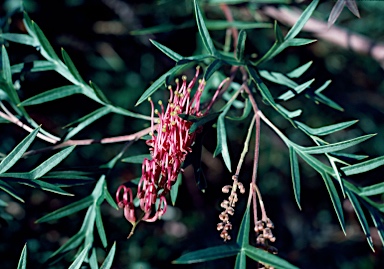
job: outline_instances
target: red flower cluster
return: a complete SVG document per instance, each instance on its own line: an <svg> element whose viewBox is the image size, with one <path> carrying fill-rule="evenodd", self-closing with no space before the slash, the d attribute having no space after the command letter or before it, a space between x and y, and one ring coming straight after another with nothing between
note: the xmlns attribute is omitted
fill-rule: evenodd
<svg viewBox="0 0 384 269"><path fill-rule="evenodd" d="M143 212L143 216L139 220L150 222L154 221L161 217L166 211L167 205L166 196L170 191L176 180L187 154L192 151L191 147L195 139L196 132L189 133L192 123L181 118L177 115L184 114L198 116L202 116L200 109L200 98L205 86L205 80L199 80L197 91L191 99L191 90L196 83L199 73L199 68L197 68L196 73L192 81L187 85L186 76L182 76L182 83L177 78L175 90L169 85L170 97L167 107L165 109L161 101L158 102L162 111L155 109L152 101L149 97L152 109L151 115L152 119L151 125L152 129L150 134L152 139L145 141L150 148L151 160L145 158L142 165L142 175L138 187L137 196L139 199L140 208ZM123 185L118 188L116 195L116 199L120 208L124 208L124 214L126 219L135 226L137 222L131 189ZM158 115L157 124L155 127L154 114Z"/></svg>

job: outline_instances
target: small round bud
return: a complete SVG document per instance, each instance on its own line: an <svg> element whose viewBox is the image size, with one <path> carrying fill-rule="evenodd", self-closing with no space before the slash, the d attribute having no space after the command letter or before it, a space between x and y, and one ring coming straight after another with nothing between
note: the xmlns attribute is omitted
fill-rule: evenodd
<svg viewBox="0 0 384 269"><path fill-rule="evenodd" d="M223 193L229 193L230 189L231 188L233 187L229 185L227 185L223 187L222 190Z"/></svg>

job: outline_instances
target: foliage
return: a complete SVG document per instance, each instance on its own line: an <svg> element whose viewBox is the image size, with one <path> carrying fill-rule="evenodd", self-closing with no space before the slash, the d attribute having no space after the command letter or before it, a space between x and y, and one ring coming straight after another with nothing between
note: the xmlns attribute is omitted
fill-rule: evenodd
<svg viewBox="0 0 384 269"><path fill-rule="evenodd" d="M181 174L192 164L196 186L202 190L209 192L204 174L208 174L206 149L214 153L207 158L220 157L227 171L220 171L228 177L231 173L233 182L228 186L224 179L222 193L230 195L220 204L223 209L217 229L225 242L207 246L199 245L172 258L174 265L208 262L218 265L221 259L233 258L231 268L247 268L255 264L269 268L297 268L301 265L290 256L277 254L274 242L282 235L277 228L284 223L276 222L276 237L271 233L274 226L268 216L270 199L264 199L263 175L272 164L265 164L264 156L268 153L263 144L285 144L279 149L287 160L283 165L290 168L294 199L300 211L310 204L302 187L314 171L322 179L342 232L348 236L348 226L343 207L348 200L355 213L371 251L381 251L372 238L372 226L384 246L384 209L383 204L384 184L381 178L375 181L369 180L369 175L384 165L384 156L370 157L355 152L361 143L374 139L374 135L349 130L358 120L332 121L334 111L343 112L341 96L335 101L324 92L332 88L331 80L315 73L316 79L310 78L314 62L297 60L295 64L281 63L286 54L299 53L317 40L302 34L304 26L319 8L320 0L314 0L302 5L304 11L287 31L277 21L265 22L255 13L251 21L232 17L234 11L262 12L264 5L279 4L290 7L291 1L196 1L184 3L194 20L184 18L181 24L164 23L134 31L129 34L145 39L173 62L165 71L143 91L134 88L129 94L120 92L115 96L92 81L87 83L76 63L62 47L60 56L43 31L24 10L21 31L12 31L8 23L3 22L0 83L0 117L5 130L18 126L26 135L12 147L4 146L0 166L0 189L20 203L25 203L20 184L49 192L45 195L73 196L74 200L39 217L33 225L43 225L47 222L68 221L71 217L80 228L55 250L49 250L40 262L45 266L80 268L85 263L91 268L112 268L116 250L116 241L101 263L100 249L106 250L111 242L127 235L120 227L118 232L114 231L105 213L113 209L123 208L125 217L133 226L128 243L131 247L140 240L145 240L146 244L157 244L148 239L150 226L141 223L162 217L168 205L162 198L167 197L175 206L182 198L182 182L190 181L191 177L182 179ZM196 95L201 94L202 103L199 109L200 98L188 100L197 107L195 113L184 112L172 115L185 123L194 142L191 148L184 149L187 156L177 178L168 187L160 186L166 175L162 169L155 187L163 191L154 193L153 205L162 214L151 217L153 207L146 212L143 208L143 195L138 191L145 186L146 159L155 158L155 146L148 155L140 144L144 138L148 145L155 143L155 123L161 124L171 104L166 109L160 101L161 112L154 109L153 99L161 99L164 86L173 85L172 80L196 66L203 70L198 89L187 89ZM74 116L62 115L66 122L59 126L65 129L58 135L30 112L43 110L50 104L57 104L69 99L70 113L80 112ZM196 46L189 57L156 40L154 34L164 34L181 29L193 37L196 29ZM39 85L45 85L40 76L43 72L58 77L61 85L43 87L35 95L25 91L28 78L37 76ZM355 16L360 16L356 2L338 0L329 16L329 28L335 23L345 4ZM18 45L33 49L34 58L16 63L12 62L12 47ZM102 120L107 117L118 117L129 123L129 128L116 128L119 132L110 136ZM119 199L120 191L116 186L125 165L131 165L134 176L124 186L123 199ZM305 116L316 111L314 104L321 108L325 120L317 120L307 124ZM27 268L27 243L22 251L17 268ZM93 151L98 160L92 164L91 145L99 145L103 152ZM269 48L259 43L266 39L273 32L273 42ZM223 12L225 19L208 19L210 13ZM129 96L131 108L124 108L121 99ZM113 1L103 1L119 15ZM134 164L142 164L143 171L134 172ZM12 131L7 131L2 140L12 139ZM78 156L89 150L87 162ZM150 101L152 113L147 113L146 100ZM118 144L113 150L105 150L108 144ZM8 205L1 195L1 210ZM167 125L156 130L158 138ZM110 193L117 191L117 204ZM244 211L241 224L235 220ZM220 192L212 192L217 203ZM6 214L1 213L1 221L7 222ZM174 220L173 227L185 227ZM115 56L112 68L119 67ZM238 195L248 191L248 199ZM97 134L92 136L92 128L99 129ZM169 5L172 1L150 5ZM131 188L139 194L133 199ZM249 160L247 153L250 148L253 155ZM270 128L265 135L261 126ZM231 234L237 233L236 240L231 240ZM130 7L124 2L120 2L121 7ZM253 36L259 31L259 41ZM279 143L267 136L279 138ZM83 104L90 104L91 112ZM237 134L239 129L249 131ZM59 115L65 112L56 110ZM85 214L78 213L86 209ZM236 169L233 164L238 161Z"/></svg>

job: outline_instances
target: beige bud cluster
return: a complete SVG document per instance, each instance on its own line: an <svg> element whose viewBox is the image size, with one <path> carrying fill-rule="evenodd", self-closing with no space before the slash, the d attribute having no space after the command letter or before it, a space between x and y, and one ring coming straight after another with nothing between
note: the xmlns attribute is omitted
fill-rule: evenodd
<svg viewBox="0 0 384 269"><path fill-rule="evenodd" d="M232 177L233 183L232 185L227 185L222 188L222 192L225 193L230 193L230 196L222 202L220 206L224 209L220 214L218 218L222 221L221 222L217 224L217 231L221 231L220 236L222 238L226 241L232 239L228 232L232 229L232 225L228 217L234 215L235 210L234 209L235 205L238 200L237 194L237 190L239 190L241 194L245 193L245 189L242 183L238 181L238 177L236 175Z"/></svg>

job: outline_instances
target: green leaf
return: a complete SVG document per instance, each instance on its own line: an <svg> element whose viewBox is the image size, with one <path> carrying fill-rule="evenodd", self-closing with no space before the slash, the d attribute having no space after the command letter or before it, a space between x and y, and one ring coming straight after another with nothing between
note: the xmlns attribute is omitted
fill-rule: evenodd
<svg viewBox="0 0 384 269"><path fill-rule="evenodd" d="M1 35L0 33L0 38L3 38L9 41L10 41L14 42L31 46L38 46L38 44L34 38L26 34L5 33L2 33Z"/></svg>
<svg viewBox="0 0 384 269"><path fill-rule="evenodd" d="M17 269L26 269L26 264L27 260L26 262L27 254L27 247L26 247L27 245L25 244L22 250L22 252L20 256L20 259L19 260Z"/></svg>
<svg viewBox="0 0 384 269"><path fill-rule="evenodd" d="M112 197L108 191L108 190L105 189L103 193L104 195L105 200L111 205L111 207L115 208L117 210L119 209L115 201Z"/></svg>
<svg viewBox="0 0 384 269"><path fill-rule="evenodd" d="M13 197L18 200L22 202L23 204L24 202L24 200L16 194L16 190L10 185L6 182L2 180L0 180L0 189L1 189L6 192Z"/></svg>
<svg viewBox="0 0 384 269"><path fill-rule="evenodd" d="M250 212L249 205L248 205L245 212L244 213L243 217L239 230L237 237L236 242L239 246L244 247L244 246L249 244L249 240L250 224Z"/></svg>
<svg viewBox="0 0 384 269"><path fill-rule="evenodd" d="M90 244L85 247L74 261L70 266L68 269L79 269L84 261L88 253L89 247L90 249Z"/></svg>
<svg viewBox="0 0 384 269"><path fill-rule="evenodd" d="M243 112L241 116L239 117L232 117L226 116L226 118L230 120L241 121L248 117L248 116L252 110L252 106L250 101L248 97L245 101L245 104Z"/></svg>
<svg viewBox="0 0 384 269"><path fill-rule="evenodd" d="M319 173L325 172L333 176L334 174L334 173L333 169L329 166L323 163L312 156L304 152L303 152L296 148L296 153L309 165Z"/></svg>
<svg viewBox="0 0 384 269"><path fill-rule="evenodd" d="M22 156L26 151L35 138L39 131L39 128L37 128L33 131L16 146L1 162L0 165L0 173L4 173L5 172L15 164Z"/></svg>
<svg viewBox="0 0 384 269"><path fill-rule="evenodd" d="M137 106L147 99L159 88L164 84L168 76L169 76L177 72L183 68L185 64L181 65L178 65L174 67L164 74L153 83L141 96L137 102L135 106Z"/></svg>
<svg viewBox="0 0 384 269"><path fill-rule="evenodd" d="M293 186L294 191L295 199L300 210L301 210L300 197L301 190L300 185L300 176L298 160L296 153L293 147L289 146L290 165L291 169L291 174Z"/></svg>
<svg viewBox="0 0 384 269"><path fill-rule="evenodd" d="M315 42L318 41L314 39L298 38L293 38L295 39L286 40L281 47L281 51L286 48L288 47L295 46L302 46L310 44Z"/></svg>
<svg viewBox="0 0 384 269"><path fill-rule="evenodd" d="M300 129L306 133L311 135L318 136L324 136L345 129L358 122L357 120L352 120L354 121L349 121L322 127L318 128L312 128L300 122L296 121L295 122L299 128Z"/></svg>
<svg viewBox="0 0 384 269"><path fill-rule="evenodd" d="M1 75L5 81L5 85L1 85L2 90L6 92L12 103L13 104L18 104L19 102L19 98L17 93L13 85L12 79L12 75L8 54L6 50L4 45L2 45L1 57L2 57Z"/></svg>
<svg viewBox="0 0 384 269"><path fill-rule="evenodd" d="M173 206L175 205L178 194L179 186L181 185L182 179L182 175L180 172L177 177L176 181L172 187L170 191L171 201Z"/></svg>
<svg viewBox="0 0 384 269"><path fill-rule="evenodd" d="M285 40L287 40L295 38L297 34L301 31L305 24L311 16L318 4L319 0L313 0L310 5L306 8L299 18L291 29L290 29L285 38Z"/></svg>
<svg viewBox="0 0 384 269"><path fill-rule="evenodd" d="M68 86L63 86L49 90L31 97L19 104L20 106L24 106L35 105L55 100L59 99L76 94L83 94L84 90L82 86L76 85L66 85Z"/></svg>
<svg viewBox="0 0 384 269"><path fill-rule="evenodd" d="M232 27L236 28L240 30L247 29L268 28L272 28L273 25L270 23L253 22L241 21L232 21L232 22L225 20L205 20L205 22L207 29L212 30L225 30L228 28Z"/></svg>
<svg viewBox="0 0 384 269"><path fill-rule="evenodd" d="M197 0L194 0L195 11L197 26L198 24L199 33L202 39L204 46L209 53L209 54L214 55L216 55L216 50L214 46L211 38L205 24L203 16L199 7L198 2Z"/></svg>
<svg viewBox="0 0 384 269"><path fill-rule="evenodd" d="M244 60L244 56L245 44L246 38L247 36L245 31L243 30L242 29L239 33L237 42L236 53L236 57L239 62L242 62Z"/></svg>
<svg viewBox="0 0 384 269"><path fill-rule="evenodd" d="M191 115L179 114L179 118L180 117L185 120L193 122L193 123L189 131L189 133L192 133L196 131L199 127L204 125L218 118L221 113L220 112L216 112L214 113L209 113L209 114L202 117L194 117Z"/></svg>
<svg viewBox="0 0 384 269"><path fill-rule="evenodd" d="M311 61L295 69L288 73L287 74L288 77L293 78L299 78L302 74L306 72L311 65L312 65L313 61Z"/></svg>
<svg viewBox="0 0 384 269"><path fill-rule="evenodd" d="M61 49L63 60L64 58L64 62L70 72L76 80L80 83L85 84L85 83L78 71L70 57L64 49L63 48Z"/></svg>
<svg viewBox="0 0 384 269"><path fill-rule="evenodd" d="M225 123L225 115L228 111L229 107L219 116L217 123L217 146L214 153L214 157L221 153L225 164L228 170L231 171L231 162L227 141L227 137Z"/></svg>
<svg viewBox="0 0 384 269"><path fill-rule="evenodd" d="M301 115L302 111L301 109L293 110L295 111L290 111L283 107L282 105L276 104L276 106L280 114L281 114L286 118L292 119L293 118L297 117Z"/></svg>
<svg viewBox="0 0 384 269"><path fill-rule="evenodd" d="M347 176L363 173L374 169L380 166L384 165L384 156L382 156L366 161L362 162L352 165L340 168Z"/></svg>
<svg viewBox="0 0 384 269"><path fill-rule="evenodd" d="M11 70L13 74L22 72L25 68L27 70L30 72L50 71L56 69L56 65L51 62L47 61L39 60L38 60L31 62L27 62L14 65L11 66Z"/></svg>
<svg viewBox="0 0 384 269"><path fill-rule="evenodd" d="M212 63L210 63L206 70L204 74L204 80L207 81L214 73L215 72L225 63L219 59L215 59Z"/></svg>
<svg viewBox="0 0 384 269"><path fill-rule="evenodd" d="M208 248L195 251L187 253L175 260L171 263L178 264L187 264L198 263L228 257L233 256L239 253L240 249L239 245L227 244L226 245L222 245Z"/></svg>
<svg viewBox="0 0 384 269"><path fill-rule="evenodd" d="M372 250L374 251L373 243L372 238L370 233L370 229L364 213L361 207L357 197L351 191L347 190L346 189L346 193L354 209L364 233L366 236L367 241Z"/></svg>
<svg viewBox="0 0 384 269"><path fill-rule="evenodd" d="M57 250L52 254L50 256L47 262L52 262L54 261L54 257L61 253L63 253L63 254L71 250L76 248L81 244L84 239L85 235L85 231L81 231L72 237L67 241Z"/></svg>
<svg viewBox="0 0 384 269"><path fill-rule="evenodd" d="M57 165L63 160L72 152L75 147L76 146L70 146L52 156L37 167L30 172L28 173L30 174L32 179L36 179L41 177Z"/></svg>
<svg viewBox="0 0 384 269"><path fill-rule="evenodd" d="M40 46L41 44L41 53L45 58L49 58L53 60L53 61L60 62L60 61L56 53L40 28L36 23L32 22L32 24L33 30L36 35L36 36L39 41Z"/></svg>
<svg viewBox="0 0 384 269"><path fill-rule="evenodd" d="M383 245L384 245L384 222L380 214L375 210L370 210L370 213L373 221L378 231L379 236Z"/></svg>
<svg viewBox="0 0 384 269"><path fill-rule="evenodd" d="M112 265L113 262L116 249L116 242L114 242L114 243L106 258L100 268L101 269L110 269Z"/></svg>
<svg viewBox="0 0 384 269"><path fill-rule="evenodd" d="M120 107L113 106L109 105L110 108L112 112L121 115L131 117L139 119L148 120L150 121L152 117L144 115L137 113L132 112L127 110Z"/></svg>
<svg viewBox="0 0 384 269"><path fill-rule="evenodd" d="M71 138L86 127L102 117L110 113L112 109L108 106L104 106L92 112L78 120L80 123L74 128L70 130L64 139L64 141L71 139Z"/></svg>
<svg viewBox="0 0 384 269"><path fill-rule="evenodd" d="M92 251L92 252L89 259L89 265L91 269L99 269L97 257L96 250L93 246Z"/></svg>
<svg viewBox="0 0 384 269"><path fill-rule="evenodd" d="M286 86L292 89L295 89L298 85L297 83L286 76L280 73L276 72L271 72L264 70L260 70L259 72L262 77L268 80L277 84ZM289 93L293 94L289 90L288 93L283 94L283 95L277 98L282 99L284 99L284 95L286 95ZM288 97L287 101L289 99Z"/></svg>
<svg viewBox="0 0 384 269"><path fill-rule="evenodd" d="M297 269L299 268L291 264L285 260L275 255L263 250L254 247L249 245L246 246L242 248L244 249L246 255L250 258L261 263L273 266L273 267L281 269Z"/></svg>
<svg viewBox="0 0 384 269"><path fill-rule="evenodd" d="M241 252L237 254L235 265L234 269L242 269L246 268L246 256L244 251L241 251Z"/></svg>
<svg viewBox="0 0 384 269"><path fill-rule="evenodd" d="M173 60L177 62L182 59L183 59L183 57L165 46L159 43L154 40L150 39L150 42L154 45L161 51L166 55L172 59Z"/></svg>
<svg viewBox="0 0 384 269"><path fill-rule="evenodd" d="M358 194L361 196L366 196L379 195L384 193L384 182L381 182L376 184L364 187L361 188L361 193Z"/></svg>
<svg viewBox="0 0 384 269"><path fill-rule="evenodd" d="M102 243L104 248L108 247L107 246L107 240L103 223L100 210L100 206L99 205L96 209L96 218L95 220L97 229Z"/></svg>
<svg viewBox="0 0 384 269"><path fill-rule="evenodd" d="M278 99L285 101L286 101L294 97L294 96L299 94L310 86L314 81L314 79L311 80L306 82L300 85L296 86L293 90L294 91L290 90L289 91L279 96Z"/></svg>
<svg viewBox="0 0 384 269"><path fill-rule="evenodd" d="M355 138L352 139L339 142L325 145L309 147L303 147L299 146L300 150L308 154L321 154L333 152L343 150L347 148L351 147L360 143L367 140L372 137L376 135L372 134L370 135L366 135Z"/></svg>
<svg viewBox="0 0 384 269"><path fill-rule="evenodd" d="M277 43L280 44L284 42L284 37L281 30L280 26L279 26L277 21L275 21L274 24L274 32L276 40Z"/></svg>
<svg viewBox="0 0 384 269"><path fill-rule="evenodd" d="M122 162L138 164L142 164L145 158L150 159L151 159L151 155L149 154L144 154L140 155L136 155L125 158L121 160Z"/></svg>
<svg viewBox="0 0 384 269"><path fill-rule="evenodd" d="M90 81L89 82L89 83L91 87L94 91L94 92L99 99L106 104L110 104L110 102L106 97L103 92L94 82Z"/></svg>
<svg viewBox="0 0 384 269"><path fill-rule="evenodd" d="M89 196L70 204L52 212L37 220L36 219L36 223L48 222L49 221L56 220L62 218L89 207L93 202L93 198L92 196Z"/></svg>
<svg viewBox="0 0 384 269"><path fill-rule="evenodd" d="M345 224L342 206L340 199L334 184L332 180L327 173L320 173L323 179L326 186L336 213L341 227L344 233L345 234L346 234L345 229Z"/></svg>

